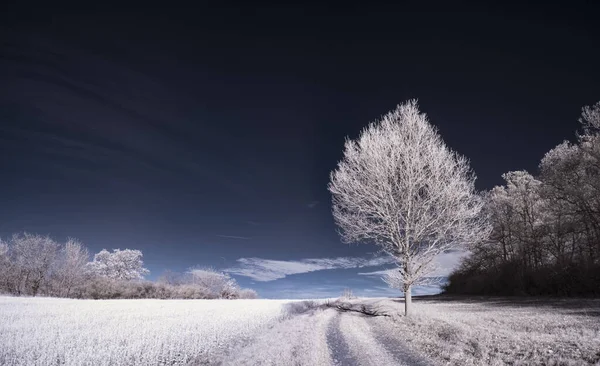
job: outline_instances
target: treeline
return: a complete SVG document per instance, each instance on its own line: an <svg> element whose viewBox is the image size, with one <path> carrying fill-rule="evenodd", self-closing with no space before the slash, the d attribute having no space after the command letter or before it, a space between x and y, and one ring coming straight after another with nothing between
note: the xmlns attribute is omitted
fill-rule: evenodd
<svg viewBox="0 0 600 366"><path fill-rule="evenodd" d="M503 175L506 185L493 188L486 196L486 212L492 221L493 231L490 240L471 248L472 255L450 276L445 293L496 295L544 295L577 296L600 295L600 102L591 107L584 107L580 120L583 129L577 136L576 144L565 141L547 153L539 165L539 174L534 176L525 171L510 172Z"/></svg>
<svg viewBox="0 0 600 366"><path fill-rule="evenodd" d="M193 268L183 273L167 272L156 282L143 280L149 272L143 265L143 255L141 251L128 249L122 250L116 249L111 252L103 250L96 254L90 262L89 252L82 243L75 239L69 239L64 243L60 243L47 236L24 233L14 235L7 241L0 240L0 293L22 296L43 296L97 299L151 298L166 299L217 299L258 298L257 293L250 289L243 289L227 274L208 268Z"/></svg>

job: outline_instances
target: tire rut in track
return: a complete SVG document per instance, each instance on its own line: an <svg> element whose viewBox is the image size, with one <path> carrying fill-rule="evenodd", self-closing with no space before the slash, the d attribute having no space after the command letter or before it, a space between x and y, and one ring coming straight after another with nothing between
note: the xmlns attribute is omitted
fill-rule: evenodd
<svg viewBox="0 0 600 366"><path fill-rule="evenodd" d="M340 366L357 366L361 364L353 357L349 347L340 330L340 320L343 314L337 314L334 319L330 322L327 332L327 341L333 365Z"/></svg>
<svg viewBox="0 0 600 366"><path fill-rule="evenodd" d="M387 322L393 321L389 318L369 317L355 313L340 313L330 323L330 327L327 338L331 357L335 365L386 366L412 365L419 366L429 366L433 364L411 351L403 341L388 332L395 332L395 327Z"/></svg>
<svg viewBox="0 0 600 366"><path fill-rule="evenodd" d="M389 353L397 360L402 360L405 364L417 366L432 366L431 362L420 357L410 350L406 344L389 333L389 332L394 330L390 325L386 325L387 330L379 324L382 321L389 321L386 319L374 319L370 323L371 329L375 338L386 350Z"/></svg>

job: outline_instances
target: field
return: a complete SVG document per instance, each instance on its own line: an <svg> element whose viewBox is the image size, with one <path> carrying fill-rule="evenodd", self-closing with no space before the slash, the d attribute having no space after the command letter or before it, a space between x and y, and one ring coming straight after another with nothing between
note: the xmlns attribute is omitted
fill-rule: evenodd
<svg viewBox="0 0 600 366"><path fill-rule="evenodd" d="M415 309L417 314L410 318L398 318L396 322L385 322L381 324L392 337L409 344L410 348L432 360L437 364L470 365L600 365L600 300L578 300L490 298L466 299L442 297L417 300Z"/></svg>
<svg viewBox="0 0 600 366"><path fill-rule="evenodd" d="M228 349L254 336L257 331L281 319L284 315L283 305L287 301L266 300L80 300L41 298L22 298L0 297L0 365L154 365L209 364L218 363Z"/></svg>
<svg viewBox="0 0 600 366"><path fill-rule="evenodd" d="M439 297L415 299L415 316L407 318L401 315L403 304L398 299L358 299L344 302L265 300L80 300L0 297L0 365L324 365L577 365L600 364L600 300L554 300L472 299ZM365 310L380 316L367 316L354 310Z"/></svg>

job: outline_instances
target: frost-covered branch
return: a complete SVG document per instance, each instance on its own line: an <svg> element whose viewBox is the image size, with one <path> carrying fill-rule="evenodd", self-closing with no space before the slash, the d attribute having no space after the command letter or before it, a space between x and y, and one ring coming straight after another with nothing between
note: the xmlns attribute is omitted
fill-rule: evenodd
<svg viewBox="0 0 600 366"><path fill-rule="evenodd" d="M485 239L489 232L487 221L481 214L483 202L474 187L475 175L471 172L467 159L448 148L441 139L436 128L429 123L426 115L419 111L416 101L412 100L401 105L364 129L357 140L347 140L344 149L344 156L330 176L329 190L332 194L334 216L344 242L370 242L379 245L383 251L395 257L400 264L398 271L402 276L405 290L432 271L431 264L436 256L444 251Z"/></svg>

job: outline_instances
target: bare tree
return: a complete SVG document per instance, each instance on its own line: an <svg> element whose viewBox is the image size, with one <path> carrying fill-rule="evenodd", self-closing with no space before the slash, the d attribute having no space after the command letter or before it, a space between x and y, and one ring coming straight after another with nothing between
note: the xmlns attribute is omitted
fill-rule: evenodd
<svg viewBox="0 0 600 366"><path fill-rule="evenodd" d="M431 272L435 256L447 250L482 240L489 234L488 224L481 212L483 204L474 187L475 177L469 167L468 160L447 147L439 135L436 128L429 123L426 115L420 112L416 101L412 100L401 105L364 129L358 139L346 141L343 159L331 174L328 188L333 197L333 214L345 242L373 242L397 260L405 294L405 314L411 314L411 286L423 276Z"/></svg>
<svg viewBox="0 0 600 366"><path fill-rule="evenodd" d="M242 299L257 299L259 298L258 294L255 290L249 289L241 289L239 292L239 298Z"/></svg>
<svg viewBox="0 0 600 366"><path fill-rule="evenodd" d="M13 278L14 274L14 270L12 267L12 263L9 256L9 249L8 244L4 242L0 238L0 293L6 292L10 292L14 291L13 286L14 282Z"/></svg>
<svg viewBox="0 0 600 366"><path fill-rule="evenodd" d="M24 233L24 234L14 234L10 243L10 249L12 253L14 266L14 270L18 272L19 283L17 286L17 294L27 293L36 296L41 287L47 281L50 276L50 271L59 249L59 244L53 240L48 236L43 236L35 234Z"/></svg>
<svg viewBox="0 0 600 366"><path fill-rule="evenodd" d="M65 244L61 249L59 255L54 276L56 281L57 286L56 290L59 296L69 297L73 288L80 285L84 282L86 265L89 260L89 254L87 248L84 247L81 242L76 239L69 238Z"/></svg>
<svg viewBox="0 0 600 366"><path fill-rule="evenodd" d="M165 270L159 277L157 282L160 283L169 285L173 286L177 286L185 284L187 281L186 275L170 270Z"/></svg>
<svg viewBox="0 0 600 366"><path fill-rule="evenodd" d="M78 240L69 238L63 246L48 237L26 233L14 235L7 243L0 239L0 293L70 297L102 299L125 298L149 298L224 299L257 298L258 294L254 290L240 288L235 280L228 275L213 269L191 269L183 273L165 271L157 282L143 281L143 276L149 272L143 267L142 254L140 250L103 250L96 254L92 262L88 262L89 258L88 250Z"/></svg>
<svg viewBox="0 0 600 366"><path fill-rule="evenodd" d="M187 272L192 276L191 282L195 285L199 286L206 291L209 296L215 298L225 298L229 299L238 297L239 287L234 279L231 278L228 274L220 272L211 268L193 268Z"/></svg>

